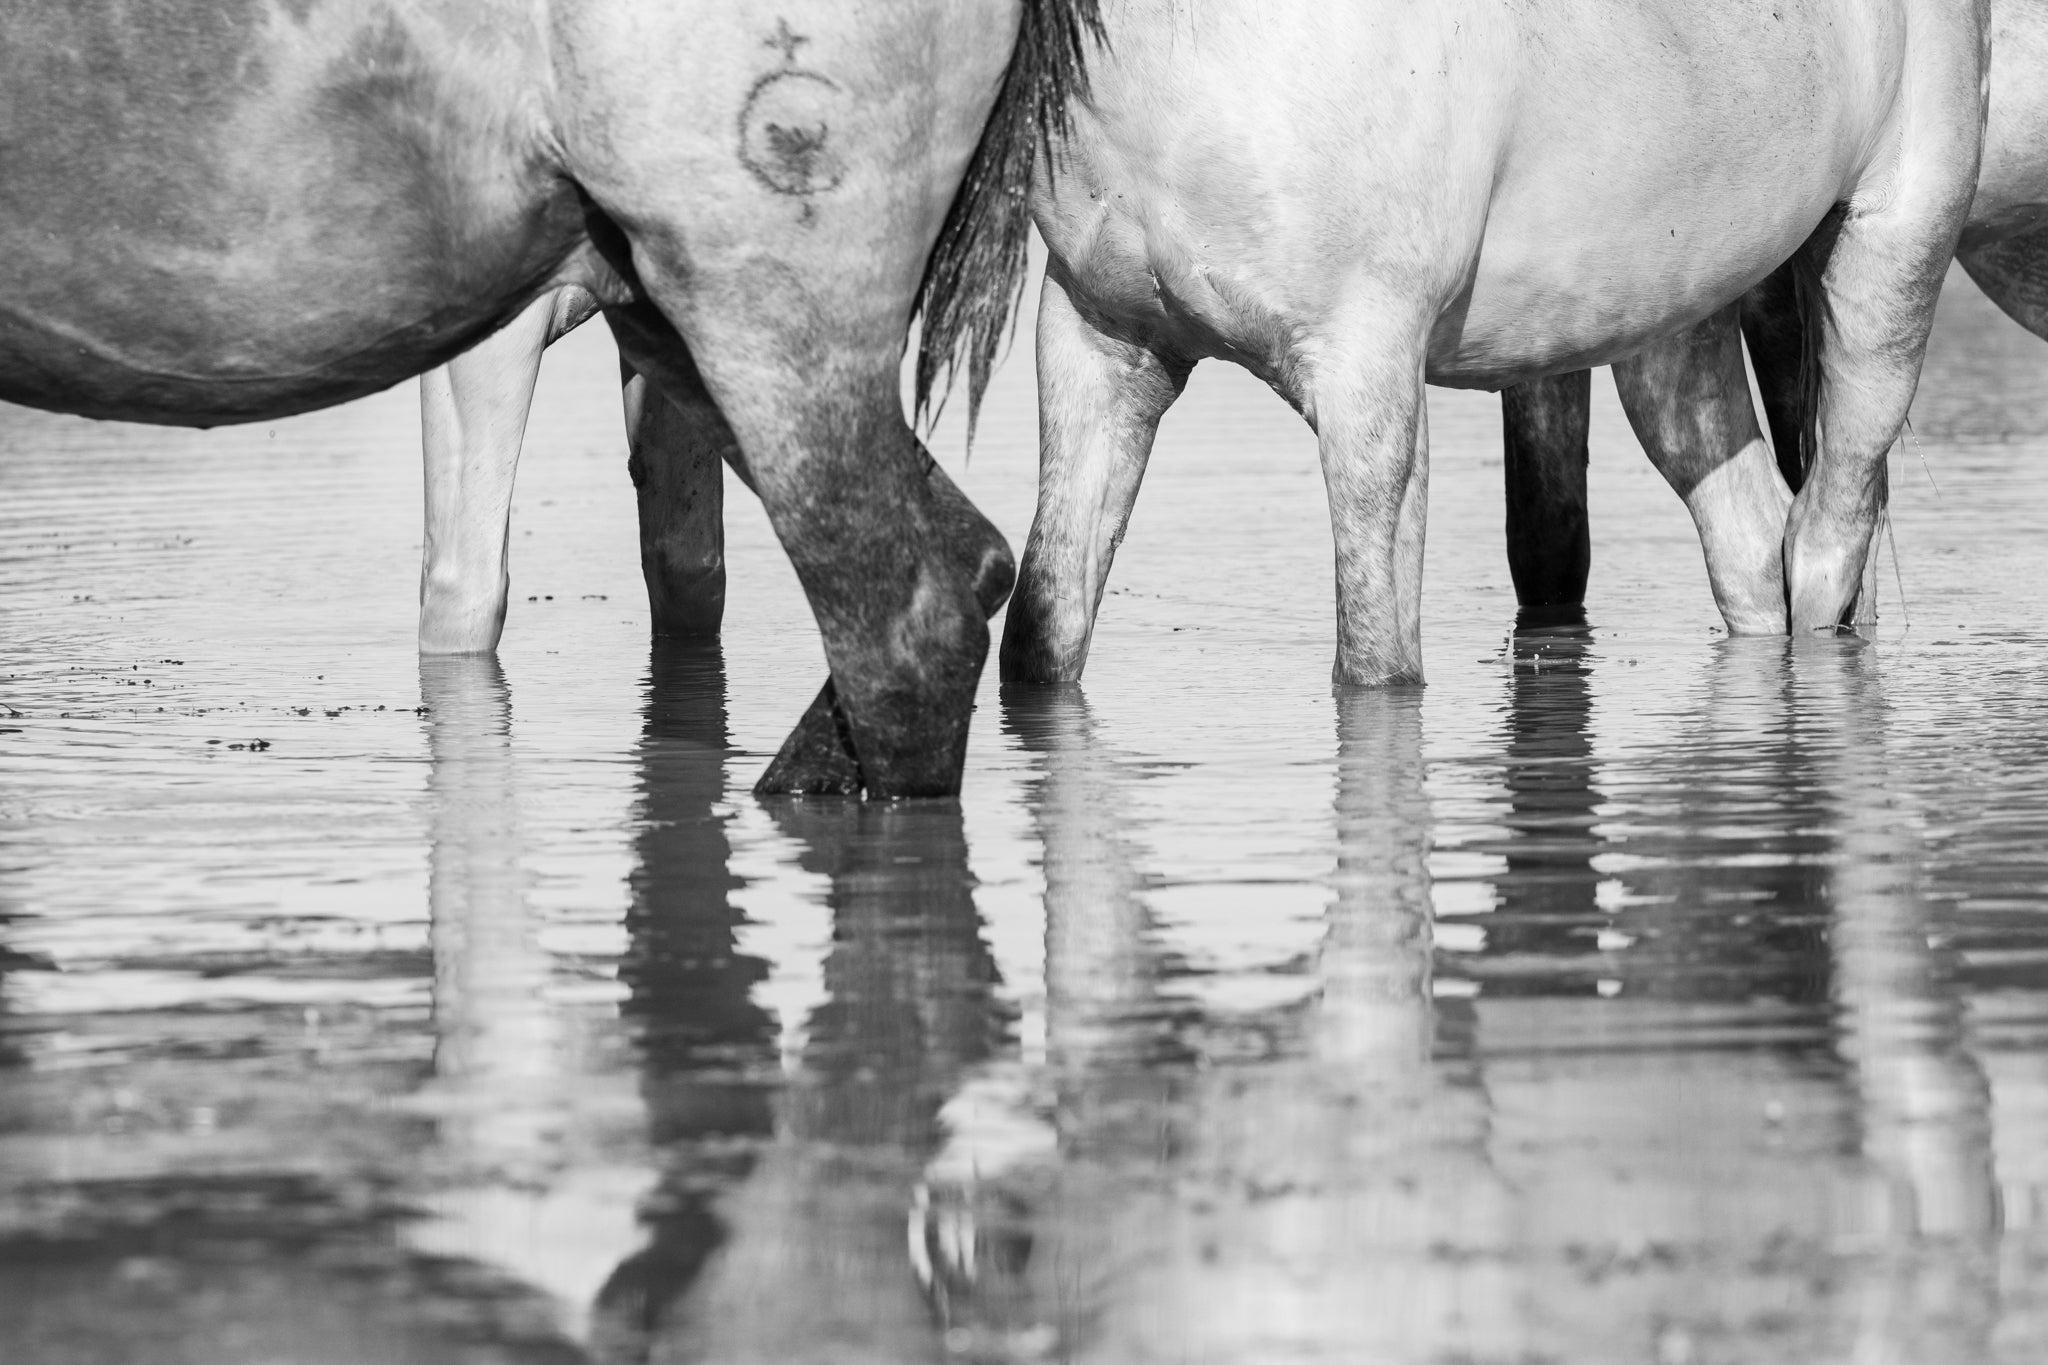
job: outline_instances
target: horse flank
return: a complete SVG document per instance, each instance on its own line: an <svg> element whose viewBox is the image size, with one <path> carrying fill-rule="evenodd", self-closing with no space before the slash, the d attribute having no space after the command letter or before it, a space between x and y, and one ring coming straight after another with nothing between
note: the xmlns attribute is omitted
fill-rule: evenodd
<svg viewBox="0 0 2048 1365"><path fill-rule="evenodd" d="M1068 132L1070 100L1088 96L1087 45L1104 38L1098 0L1024 0L1017 42L979 142L932 249L912 308L912 319L923 319L915 377L915 411L920 423L931 413L934 388L939 389L940 407L964 365L969 387L969 443L996 356L1008 337L1024 289L1030 221L1029 193L1037 154L1051 155L1054 135Z"/></svg>

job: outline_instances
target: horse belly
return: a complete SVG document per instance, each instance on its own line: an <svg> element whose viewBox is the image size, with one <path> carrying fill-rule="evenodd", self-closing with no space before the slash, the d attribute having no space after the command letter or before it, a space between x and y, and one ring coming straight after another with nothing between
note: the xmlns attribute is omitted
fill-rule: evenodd
<svg viewBox="0 0 2048 1365"><path fill-rule="evenodd" d="M1488 387L1616 359L1648 340L1705 316L1757 281L1798 248L1830 209L1890 172L1896 136L1902 27L1892 6L1867 6L1858 24L1828 5L1697 6L1671 1L1627 7L1633 31L1608 34L1606 49L1553 39L1524 71L1519 108L1468 287L1431 338L1431 381ZM1613 27L1619 10L1604 4L1586 18Z"/></svg>
<svg viewBox="0 0 2048 1365"><path fill-rule="evenodd" d="M442 360L541 287L580 237L574 192L548 177L533 158L517 92L532 88L531 54L507 43L451 45L443 36L457 6L389 7L373 3L78 6L67 0L26 0L0 15L0 178L0 399L96 416L202 425L302 411L379 389Z"/></svg>

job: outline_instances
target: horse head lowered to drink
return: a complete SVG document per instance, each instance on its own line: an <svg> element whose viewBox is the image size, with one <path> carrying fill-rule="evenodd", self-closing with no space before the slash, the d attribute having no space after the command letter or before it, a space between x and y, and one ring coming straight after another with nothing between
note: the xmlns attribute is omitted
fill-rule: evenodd
<svg viewBox="0 0 2048 1365"><path fill-rule="evenodd" d="M151 0L120 6L3 0L0 20L0 399L95 417L201 426L297 413L367 394L447 361L564 287L580 288L605 309L632 367L675 404L712 409L799 574L822 632L833 681L777 766L780 789L938 795L958 790L973 689L987 648L988 597L1008 589L1010 555L999 534L949 487L937 491L901 409L897 373L912 312L923 313L928 382L956 359L979 386L1017 294L1026 226L1023 192L1042 133L1078 87L1093 0L888 0L855 8L817 0L567 0L543 7L514 0Z"/></svg>

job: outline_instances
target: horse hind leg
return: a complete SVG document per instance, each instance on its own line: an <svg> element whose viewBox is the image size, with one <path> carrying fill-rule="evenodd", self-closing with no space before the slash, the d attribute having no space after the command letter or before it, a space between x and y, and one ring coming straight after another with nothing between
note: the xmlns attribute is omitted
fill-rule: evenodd
<svg viewBox="0 0 2048 1365"><path fill-rule="evenodd" d="M1903 143L1882 192L1867 206L1852 200L1830 242L1822 235L1802 250L1822 253L1817 452L1788 518L1783 550L1793 633L1836 629L1852 620L1864 591L1874 535L1884 506L1886 456L1900 433L1916 386L1938 294L1971 200L1982 133L1985 45L1976 25L1929 13L1926 30L1912 52L1911 94L1902 113Z"/></svg>
<svg viewBox="0 0 2048 1365"><path fill-rule="evenodd" d="M726 591L723 510L723 463L738 450L730 428L701 384L657 387L629 363L622 360L622 395L629 446L628 470L636 491L642 571L649 602L652 633L659 638L712 639L720 634Z"/></svg>
<svg viewBox="0 0 2048 1365"><path fill-rule="evenodd" d="M565 286L537 299L505 326L447 364L422 376L421 391L425 502L425 530L420 594L419 647L422 654L489 653L501 638L509 591L507 543L509 512L519 454L541 358L546 346L595 312L595 300L578 286Z"/></svg>
<svg viewBox="0 0 2048 1365"><path fill-rule="evenodd" d="M828 679L754 787L756 795L856 795L866 785L833 680ZM991 620L1009 598L1016 577L1014 560L1003 536L920 446L927 464L926 485L931 494L939 537L945 553L967 577L984 618Z"/></svg>
<svg viewBox="0 0 2048 1365"><path fill-rule="evenodd" d="M1045 684L1078 681L1084 670L1106 582L1137 495L1162 416L1183 389L1192 364L1159 350L1104 335L1077 311L1063 284L1049 271L1041 295L1037 335L1041 457L1037 507L999 651L1003 682Z"/></svg>
<svg viewBox="0 0 2048 1365"><path fill-rule="evenodd" d="M1588 439L1590 420L1590 372L1578 371L1527 382L1502 390L1503 459L1506 500L1506 532L1509 567L1523 617L1534 625L1554 616L1575 614L1583 605L1590 569L1590 538L1587 497Z"/></svg>
<svg viewBox="0 0 2048 1365"><path fill-rule="evenodd" d="M1786 595L1781 553L1792 496L1758 425L1743 364L1737 305L1732 305L1691 328L1655 343L1613 367L1617 388L1634 431L1653 463L1685 502L1699 532L1714 597L1732 635L1783 634L1786 630Z"/></svg>

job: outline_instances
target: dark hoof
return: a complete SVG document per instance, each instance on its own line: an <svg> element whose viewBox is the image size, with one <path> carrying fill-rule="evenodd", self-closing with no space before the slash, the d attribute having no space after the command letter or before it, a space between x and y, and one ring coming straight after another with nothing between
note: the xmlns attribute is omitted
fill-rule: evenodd
<svg viewBox="0 0 2048 1365"><path fill-rule="evenodd" d="M753 790L756 796L810 795L860 796L865 785L844 716L838 708L833 684L828 681L787 739Z"/></svg>

